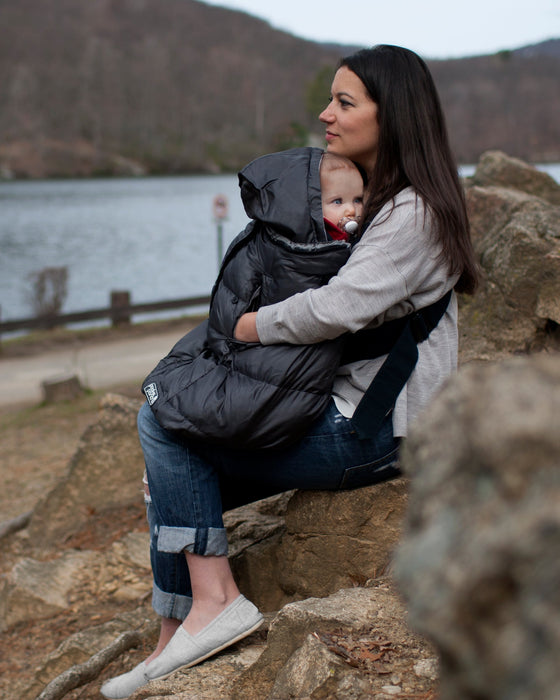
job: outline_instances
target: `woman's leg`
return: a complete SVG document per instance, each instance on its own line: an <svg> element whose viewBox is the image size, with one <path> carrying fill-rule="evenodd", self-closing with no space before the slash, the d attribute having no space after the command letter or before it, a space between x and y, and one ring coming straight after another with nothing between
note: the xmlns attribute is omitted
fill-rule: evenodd
<svg viewBox="0 0 560 700"><path fill-rule="evenodd" d="M190 574L193 594L193 605L187 617L183 623L185 630L194 635L201 631L241 594L232 574L228 558L224 556L204 556L186 552L186 558Z"/></svg>
<svg viewBox="0 0 560 700"><path fill-rule="evenodd" d="M144 491L150 534L150 557L152 569L153 581L152 601L154 608L160 610L161 620L159 639L154 651L146 660L146 664L161 653L192 606L192 594L186 562L184 556L158 553L156 548L157 540L155 533L157 526L155 513L152 503L146 475L144 475Z"/></svg>
<svg viewBox="0 0 560 700"><path fill-rule="evenodd" d="M312 427L307 436L290 448L268 452L231 450L200 443L189 446L159 426L146 403L139 415L140 436L146 459L150 489L157 525L152 536L152 555L155 581L154 608L163 617L185 619L185 628L196 633L201 620L212 619L212 613L226 607L238 592L227 559L227 540L221 511L293 488L331 490L360 487L398 476L398 441L393 438L391 416L387 417L376 437L366 440L358 439L351 421L342 416L332 401L324 414ZM187 616L192 598L196 609Z"/></svg>
<svg viewBox="0 0 560 700"><path fill-rule="evenodd" d="M251 603L239 595L227 559L227 540L222 518L222 494L224 510L270 495L294 488L327 489L353 488L395 477L399 474L397 463L398 441L393 438L390 415L374 440L358 440L351 422L342 416L332 402L323 417L316 422L306 437L288 449L263 453L235 451L199 444L189 447L159 426L146 404L139 414L139 431L145 457L155 522L152 537L156 567L154 575L165 589L154 598L154 607L163 617L160 643L147 662L105 685L102 692L109 698L124 697L151 679L164 677L178 668L197 663L258 627L262 617ZM176 585L169 591L171 573L178 570L177 557L165 561L162 554L179 555L184 551L186 555L190 579L180 592ZM189 593L193 601L191 611L179 627L170 612L178 600L188 599Z"/></svg>
<svg viewBox="0 0 560 700"><path fill-rule="evenodd" d="M153 608L164 618L188 620L188 627L194 631L198 620L211 619L236 598L239 594L227 561L227 542L222 516L219 479L213 467L191 453L186 445L161 428L146 403L138 416L139 434L146 462L149 499L148 511L151 535L151 557L154 576Z"/></svg>
<svg viewBox="0 0 560 700"><path fill-rule="evenodd" d="M185 558L189 570L192 589L192 605L183 623L184 629L192 635L196 635L238 598L240 593L232 574L227 557L207 557L200 555L186 553ZM174 635L181 623L179 619L162 616L158 642L154 651L145 661L147 665L160 654Z"/></svg>
<svg viewBox="0 0 560 700"><path fill-rule="evenodd" d="M319 490L340 490L357 488L398 477L401 473L398 464L400 440L393 437L392 417L388 414L375 437L367 439L359 439L350 420L340 414L332 400L322 417L316 421L305 437L290 447L281 450L255 451L228 450L198 443L193 448L205 460L212 464L219 471L224 511L275 494L294 489Z"/></svg>
<svg viewBox="0 0 560 700"><path fill-rule="evenodd" d="M176 440L159 426L145 411L139 419L141 442L144 450L150 497L158 524L152 537L156 553L155 561L161 564L163 555L181 555L187 566L192 605L182 624L166 616L166 606L158 611L163 615L158 646L141 666L141 675L136 669L110 682L121 692L124 686L127 693L151 680L164 678L180 668L192 666L249 634L261 624L263 618L255 606L241 595L233 577L227 557L227 542L222 517L219 477L214 468L192 452L184 443ZM170 581L169 572L159 580ZM156 604L163 601L160 593Z"/></svg>
<svg viewBox="0 0 560 700"><path fill-rule="evenodd" d="M248 634L261 623L262 617L256 608L240 594L232 575L227 556L227 540L222 518L219 478L213 467L191 452L186 445L161 428L146 403L138 415L139 438L144 452L147 480L145 491L150 529L152 567L154 576L153 607L161 616L160 636L156 648L148 658L131 671L108 681L102 688L102 694L109 698L124 698L151 680L165 677L178 668L195 663ZM212 624L218 617L220 624Z"/></svg>

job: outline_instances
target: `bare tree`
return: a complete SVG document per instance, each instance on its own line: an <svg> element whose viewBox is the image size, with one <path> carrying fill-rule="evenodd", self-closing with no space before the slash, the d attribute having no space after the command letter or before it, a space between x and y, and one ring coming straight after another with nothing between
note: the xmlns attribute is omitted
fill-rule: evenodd
<svg viewBox="0 0 560 700"><path fill-rule="evenodd" d="M62 308L67 296L67 291L68 271L67 267L47 267L28 276L32 284L32 290L29 295L29 301L36 317L45 319L47 327L52 327L54 324L54 317L60 314Z"/></svg>

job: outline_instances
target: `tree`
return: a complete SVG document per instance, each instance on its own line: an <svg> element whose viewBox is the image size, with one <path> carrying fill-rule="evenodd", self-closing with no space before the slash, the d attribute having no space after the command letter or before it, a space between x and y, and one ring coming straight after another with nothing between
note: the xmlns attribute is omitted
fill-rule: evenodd
<svg viewBox="0 0 560 700"><path fill-rule="evenodd" d="M48 327L54 326L53 318L60 314L62 308L67 296L67 289L68 271L67 267L48 267L31 274L29 277L32 284L32 291L29 296L29 300L33 309L34 313L37 318L44 318Z"/></svg>
<svg viewBox="0 0 560 700"><path fill-rule="evenodd" d="M319 114L326 108L329 98L331 85L335 71L333 67L329 66L323 66L317 73L313 79L307 84L306 97L306 108L309 116L315 123Z"/></svg>

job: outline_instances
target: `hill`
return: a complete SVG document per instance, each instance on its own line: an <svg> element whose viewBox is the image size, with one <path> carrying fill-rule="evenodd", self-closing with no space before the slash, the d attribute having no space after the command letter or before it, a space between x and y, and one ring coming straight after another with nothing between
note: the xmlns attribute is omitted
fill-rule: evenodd
<svg viewBox="0 0 560 700"><path fill-rule="evenodd" d="M493 55L429 63L441 95L456 156L460 162L475 162L483 151L497 149L530 162L555 162L560 160L560 94L558 87L560 76L560 39L513 51L503 51Z"/></svg>
<svg viewBox="0 0 560 700"><path fill-rule="evenodd" d="M4 0L0 5L0 25L5 29L0 54L0 177L35 177L124 173L220 172L234 170L261 153L303 143L324 132L316 117L328 96L328 87L339 57L353 48L301 40L245 13L204 4L195 0L97 0L93 3L76 0ZM560 121L552 117L560 112L560 96L557 89L560 63L557 40L547 43L547 50L503 52L495 56L430 62L448 114L453 145L461 162L475 162L482 151L492 147L529 160L560 160Z"/></svg>

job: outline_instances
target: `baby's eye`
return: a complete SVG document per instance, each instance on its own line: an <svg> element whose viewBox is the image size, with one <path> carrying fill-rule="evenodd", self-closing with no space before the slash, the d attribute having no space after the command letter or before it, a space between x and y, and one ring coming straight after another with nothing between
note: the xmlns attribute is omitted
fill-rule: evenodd
<svg viewBox="0 0 560 700"><path fill-rule="evenodd" d="M354 203L357 204L363 204L363 197L358 197L354 198Z"/></svg>
<svg viewBox="0 0 560 700"><path fill-rule="evenodd" d="M331 201L333 202L331 203L336 204L342 204L342 198L337 198Z"/></svg>

